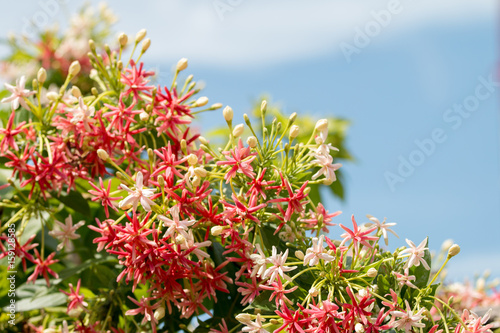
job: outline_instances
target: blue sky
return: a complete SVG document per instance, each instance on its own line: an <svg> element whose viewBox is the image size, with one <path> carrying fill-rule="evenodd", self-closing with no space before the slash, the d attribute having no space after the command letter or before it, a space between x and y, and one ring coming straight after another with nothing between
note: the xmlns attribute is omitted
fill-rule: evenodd
<svg viewBox="0 0 500 333"><path fill-rule="evenodd" d="M116 29L131 34L146 27L153 42L146 60L166 78L179 57L187 57L190 62L189 71L206 83L205 93L212 101L231 105L240 118L248 111L253 100L265 93L281 104L286 112L310 113L318 116L334 115L350 119L352 123L347 144L357 161L344 165L347 193L346 202L328 201L327 207L345 212L337 221L348 225L351 213L363 222L367 213L397 223L396 230L402 239L395 239L391 247L404 245L404 237L419 242L428 235L431 248L438 249L445 239L451 238L462 246L462 252L450 265L450 276L460 278L488 269L500 278L500 248L496 245L500 234L499 87L483 81L498 81L498 63L497 8L493 0L394 1L265 1L225 0L180 2L145 1L145 9L138 10L131 1L108 1L120 18ZM10 2L0 21L1 34L22 29L27 21L44 8L40 3L53 0ZM411 155L418 165L408 177L391 187L386 179L387 171L397 176L401 158L409 161ZM342 45L354 45L357 32L372 28L368 45L361 47L348 59L342 51ZM426 156L414 141L427 142L436 130L441 133L431 152ZM203 128L208 129L224 123L221 113L203 116ZM382 15L392 8L393 12L384 26L376 25L374 17ZM474 111L464 111L465 116L453 112L453 106L464 104ZM62 7L51 18L61 20L70 11ZM72 1L69 9L77 7L84 2Z"/></svg>

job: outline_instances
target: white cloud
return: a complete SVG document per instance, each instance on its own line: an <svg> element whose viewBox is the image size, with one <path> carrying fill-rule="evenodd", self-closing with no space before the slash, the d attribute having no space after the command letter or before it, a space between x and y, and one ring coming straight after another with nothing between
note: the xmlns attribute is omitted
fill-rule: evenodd
<svg viewBox="0 0 500 333"><path fill-rule="evenodd" d="M341 54L339 44L343 42L352 43L356 27L364 28L365 24L372 19L371 12L386 9L389 1L333 1L329 0L307 1L290 0L286 1L243 0L177 1L150 1L140 10L133 1L111 0L110 5L122 19L117 28L131 34L142 28L147 28L153 41L148 57L154 61L173 62L184 56L201 65L238 67L247 66L251 69L260 66L330 54ZM400 0L401 12L393 17L389 25L373 38L373 43L428 25L451 25L472 24L495 20L496 7L494 0L418 0ZM32 1L33 6L26 7L25 2L9 2L9 10L3 11L0 23L1 31L21 30L24 18L28 18L41 9L38 1ZM226 3L231 10L217 12L215 5ZM78 6L71 2L72 9Z"/></svg>

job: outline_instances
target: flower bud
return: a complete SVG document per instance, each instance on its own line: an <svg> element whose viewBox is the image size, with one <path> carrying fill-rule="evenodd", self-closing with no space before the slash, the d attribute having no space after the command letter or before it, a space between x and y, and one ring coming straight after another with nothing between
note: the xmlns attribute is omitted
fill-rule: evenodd
<svg viewBox="0 0 500 333"><path fill-rule="evenodd" d="M295 258L296 256L299 260L303 260L305 256L303 252L299 250L298 250L296 251L295 252Z"/></svg>
<svg viewBox="0 0 500 333"><path fill-rule="evenodd" d="M377 269L373 268L370 268L367 272L367 276L371 278L372 278L376 277L378 273Z"/></svg>
<svg viewBox="0 0 500 333"><path fill-rule="evenodd" d="M107 161L109 158L109 154L103 149L98 149L97 151L98 157L104 161Z"/></svg>
<svg viewBox="0 0 500 333"><path fill-rule="evenodd" d="M188 153L187 152L187 143L185 139L182 139L180 143L181 149L184 154Z"/></svg>
<svg viewBox="0 0 500 333"><path fill-rule="evenodd" d="M239 125L235 126L232 133L235 138L237 138L241 136L243 134L244 130L244 125L242 124L237 124Z"/></svg>
<svg viewBox="0 0 500 333"><path fill-rule="evenodd" d="M192 185L196 187L200 185L201 181L201 178L199 176L195 176L192 181L192 183L191 181Z"/></svg>
<svg viewBox="0 0 500 333"><path fill-rule="evenodd" d="M235 318L240 322L244 324L247 323L252 320L252 316L250 314L244 313L239 313Z"/></svg>
<svg viewBox="0 0 500 333"><path fill-rule="evenodd" d="M208 142L206 138L202 136L199 136L198 139L200 142L200 143L204 145L208 145Z"/></svg>
<svg viewBox="0 0 500 333"><path fill-rule="evenodd" d="M165 186L165 181L163 176L161 175L159 175L157 179L158 182L161 188L164 188Z"/></svg>
<svg viewBox="0 0 500 333"><path fill-rule="evenodd" d="M319 132L322 132L328 129L328 120L326 119L321 119L319 120L318 120L315 126L315 130Z"/></svg>
<svg viewBox="0 0 500 333"><path fill-rule="evenodd" d="M142 53L146 52L149 48L151 44L151 41L148 37L147 40L146 38L142 44Z"/></svg>
<svg viewBox="0 0 500 333"><path fill-rule="evenodd" d="M267 110L267 101L265 100L263 100L261 104L261 111L265 116L265 114Z"/></svg>
<svg viewBox="0 0 500 333"><path fill-rule="evenodd" d="M327 185L331 185L333 183L333 179L328 178L324 178L326 179L323 179L323 184L329 186Z"/></svg>
<svg viewBox="0 0 500 333"><path fill-rule="evenodd" d="M80 89L76 86L72 86L71 89L71 93L74 97L78 98L82 96Z"/></svg>
<svg viewBox="0 0 500 333"><path fill-rule="evenodd" d="M254 136L249 136L247 140L247 145L248 143L249 147L253 148L257 146L257 138Z"/></svg>
<svg viewBox="0 0 500 333"><path fill-rule="evenodd" d="M211 228L211 235L214 236L218 236L223 232L225 228L222 226L215 226Z"/></svg>
<svg viewBox="0 0 500 333"><path fill-rule="evenodd" d="M298 125L292 125L290 128L290 133L289 131L290 138L294 139L295 138L299 135L299 130L300 130Z"/></svg>
<svg viewBox="0 0 500 333"><path fill-rule="evenodd" d="M194 104L195 107L199 107L203 106L207 104L209 100L207 97L203 96L203 97L198 98Z"/></svg>
<svg viewBox="0 0 500 333"><path fill-rule="evenodd" d="M365 328L364 327L361 323L357 323L355 326L355 332L358 333L363 333L365 332Z"/></svg>
<svg viewBox="0 0 500 333"><path fill-rule="evenodd" d="M143 29L139 31L136 35L136 43L138 43L143 40L147 33L147 30L145 29Z"/></svg>
<svg viewBox="0 0 500 333"><path fill-rule="evenodd" d="M96 51L96 46L94 40L90 39L88 43L89 43L89 47L92 52L95 53Z"/></svg>
<svg viewBox="0 0 500 333"><path fill-rule="evenodd" d="M181 58L178 62L176 67L176 71L180 72L188 67L188 60L185 58Z"/></svg>
<svg viewBox="0 0 500 333"><path fill-rule="evenodd" d="M128 37L125 33L121 33L118 38L119 43L121 47L127 46L126 45L128 42Z"/></svg>
<svg viewBox="0 0 500 333"><path fill-rule="evenodd" d="M289 121L291 125L296 119L297 115L297 113L296 112L295 112L291 114L289 118Z"/></svg>
<svg viewBox="0 0 500 333"><path fill-rule="evenodd" d="M149 118L149 114L143 111L139 114L139 117L142 122L143 121L147 121Z"/></svg>
<svg viewBox="0 0 500 333"><path fill-rule="evenodd" d="M76 60L72 62L69 68L69 72L68 70L69 75L74 76L72 77L76 76L79 73L81 69L81 65L80 65L79 61Z"/></svg>
<svg viewBox="0 0 500 333"><path fill-rule="evenodd" d="M207 171L202 167L198 167L194 169L194 173L199 177L202 178L207 176Z"/></svg>
<svg viewBox="0 0 500 333"><path fill-rule="evenodd" d="M55 92L49 92L46 94L46 98L50 101L55 101L59 98L59 94Z"/></svg>
<svg viewBox="0 0 500 333"><path fill-rule="evenodd" d="M233 118L233 111L231 107L230 106L226 106L223 110L223 115L226 122L231 122Z"/></svg>
<svg viewBox="0 0 500 333"><path fill-rule="evenodd" d="M309 294L314 297L318 296L319 292L319 290L315 287L311 287L309 291Z"/></svg>
<svg viewBox="0 0 500 333"><path fill-rule="evenodd" d="M46 71L43 67L39 69L37 76L37 80L42 84L46 81L47 76L47 72Z"/></svg>
<svg viewBox="0 0 500 333"><path fill-rule="evenodd" d="M157 320L161 320L165 315L165 307L161 306L155 310L154 314L154 318Z"/></svg>
<svg viewBox="0 0 500 333"><path fill-rule="evenodd" d="M454 244L449 248L448 253L448 258L451 258L459 254L460 250L460 246L456 244Z"/></svg>
<svg viewBox="0 0 500 333"><path fill-rule="evenodd" d="M198 157L196 155L192 154L190 154L187 159L189 165L196 165L198 162Z"/></svg>
<svg viewBox="0 0 500 333"><path fill-rule="evenodd" d="M215 103L209 108L212 110L220 109L223 105L222 103Z"/></svg>

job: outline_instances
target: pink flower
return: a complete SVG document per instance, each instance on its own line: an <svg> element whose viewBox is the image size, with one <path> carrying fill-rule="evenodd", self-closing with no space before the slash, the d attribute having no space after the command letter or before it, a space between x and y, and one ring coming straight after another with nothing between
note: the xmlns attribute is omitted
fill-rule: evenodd
<svg viewBox="0 0 500 333"><path fill-rule="evenodd" d="M232 150L228 151L223 151L222 154L226 157L226 161L218 161L216 165L227 165L232 166L230 170L226 173L224 178L227 184L237 173L241 173L245 175L250 178L254 178L255 174L251 165L251 163L256 157L257 152L251 153L250 151L251 147L244 147L240 138L237 147Z"/></svg>
<svg viewBox="0 0 500 333"><path fill-rule="evenodd" d="M310 264L310 266L314 266L318 264L320 259L322 259L326 262L333 261L335 258L327 253L323 247L324 235L322 235L318 238L314 237L312 240L313 244L311 247L306 250L306 254L304 257L304 265Z"/></svg>
<svg viewBox="0 0 500 333"><path fill-rule="evenodd" d="M73 311L76 310L80 310L86 308L88 305L88 303L84 301L84 295L79 294L80 290L81 280L80 278L77 283L76 290L70 282L69 284L70 290L69 292L63 291L65 290L60 289L60 291L68 296L68 299L69 303L67 308L67 312L68 314Z"/></svg>
<svg viewBox="0 0 500 333"><path fill-rule="evenodd" d="M315 228L317 225L324 226L320 229L325 232L327 232L330 230L326 226L335 226L337 223L331 223L333 217L340 215L343 212L339 211L333 213L329 213L325 208L322 203L319 203L316 209L316 211L310 210L310 219L301 219L300 221L307 224L307 228ZM320 223L320 219L322 220Z"/></svg>
<svg viewBox="0 0 500 333"><path fill-rule="evenodd" d="M27 104L24 100L24 98L28 97L36 93L35 92L31 92L27 89L25 89L26 80L26 76L21 76L21 78L16 82L16 86L13 86L7 83L4 84L7 90L13 94L8 97L2 99L1 102L4 103L11 102L12 108L14 111L18 108L20 103L25 109L30 110Z"/></svg>
<svg viewBox="0 0 500 333"><path fill-rule="evenodd" d="M232 219L236 219L244 223L248 219L253 221L258 224L260 224L260 222L253 214L257 212L268 205L264 203L257 205L258 196L251 196L248 204L241 202L233 192L232 197L234 205L231 204L221 199L221 203L223 203L225 209L223 215L227 218Z"/></svg>
<svg viewBox="0 0 500 333"><path fill-rule="evenodd" d="M147 211L151 211L151 206L155 205L155 202L148 198L154 195L155 189L143 188L143 174L139 171L136 177L136 183L135 190L132 190L122 183L120 186L131 194L128 196L119 203L119 207L124 209L130 205L132 205L135 212L140 201L143 208Z"/></svg>
<svg viewBox="0 0 500 333"><path fill-rule="evenodd" d="M378 239L378 237L372 236L366 236L374 231L377 227L372 227L364 231L358 227L353 215L352 214L353 230L351 230L341 224L338 225L347 232L341 235L343 239L341 245L344 245L348 240L352 240L355 252L356 254L358 250L358 244L361 244L369 248L372 248L372 245L367 242L369 241L373 241Z"/></svg>
<svg viewBox="0 0 500 333"><path fill-rule="evenodd" d="M269 299L270 303L274 297L275 298L276 306L277 308L286 301L290 304L292 304L292 303L285 295L294 291L299 287L295 286L288 290L285 289L281 281L281 279L277 279L277 280L269 285L261 285L260 288L263 289L267 290L272 291L272 293Z"/></svg>
<svg viewBox="0 0 500 333"><path fill-rule="evenodd" d="M95 111L95 107L88 107L84 102L83 98L79 96L79 102L78 106L74 108L69 108L65 110L73 115L70 121L72 124L76 124L82 122L85 128L85 130L90 131L89 123L96 121L90 117L94 116Z"/></svg>
<svg viewBox="0 0 500 333"><path fill-rule="evenodd" d="M141 324L145 324L147 322L151 322L153 332L156 332L156 324L158 324L158 320L154 316L154 310L161 305L160 301L153 305L149 305L149 299L142 296L140 302L129 296L128 295L129 299L138 306L138 308L129 310L125 312L125 315L129 315L134 316L138 314L143 314L144 316Z"/></svg>
<svg viewBox="0 0 500 333"><path fill-rule="evenodd" d="M426 326L425 324L420 322L424 317L422 314L426 309L422 308L416 312L411 309L409 304L407 300L405 300L407 310L406 312L402 311L391 311L392 315L402 318L395 321L394 324L394 328L400 329L404 329L406 333L413 332L413 327L418 327L422 328Z"/></svg>
<svg viewBox="0 0 500 333"><path fill-rule="evenodd" d="M166 216L160 215L157 218L164 222L164 226L168 226L169 228L165 233L164 238L170 235L172 236L174 232L181 234L185 239L189 238L187 231L189 227L193 225L197 221L193 220L180 220L179 213L179 206L175 204L170 210L170 212L172 219L167 218Z"/></svg>
<svg viewBox="0 0 500 333"><path fill-rule="evenodd" d="M85 221L82 220L73 226L72 215L69 215L65 220L64 224L58 221L55 221L55 226L53 230L48 234L62 242L57 246L57 250L59 251L63 248L68 246L70 240L72 240L80 238L80 235L76 234L76 230L85 224Z"/></svg>
<svg viewBox="0 0 500 333"><path fill-rule="evenodd" d="M410 281L415 281L416 279L416 277L414 276L410 276L408 275L409 273L407 268L404 273L405 274L401 274L396 272L391 272L395 275L398 282L399 287L401 287L404 285L406 285L412 288L417 289L419 289Z"/></svg>
<svg viewBox="0 0 500 333"><path fill-rule="evenodd" d="M406 239L407 244L411 247L400 252L401 255L410 254L410 257L406 263L404 267L407 268L414 266L418 267L421 263L427 270L431 270L428 264L423 257L424 257L426 248L427 239L425 239L417 246L410 240Z"/></svg>
<svg viewBox="0 0 500 333"><path fill-rule="evenodd" d="M330 182L336 181L336 177L335 172L343 165L339 163L333 164L333 158L329 155L326 156L321 154L315 155L316 159L311 162L321 167L312 177L312 181L318 178L322 175L324 175L326 180Z"/></svg>
<svg viewBox="0 0 500 333"><path fill-rule="evenodd" d="M259 285L256 280L256 276L251 278L251 283L241 282L236 282L236 285L241 286L236 290L244 297L241 301L242 306L248 303L250 303L251 304L254 300L260 293L259 289Z"/></svg>

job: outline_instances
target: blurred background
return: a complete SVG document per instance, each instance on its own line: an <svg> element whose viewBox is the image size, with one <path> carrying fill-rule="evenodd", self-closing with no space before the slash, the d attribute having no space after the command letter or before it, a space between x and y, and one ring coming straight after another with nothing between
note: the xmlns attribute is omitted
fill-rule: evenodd
<svg viewBox="0 0 500 333"><path fill-rule="evenodd" d="M452 239L461 246L463 252L449 263L449 280L461 280L489 269L493 276L500 277L500 241L499 82L497 7L494 0L346 1L286 1L240 0L144 1L139 8L136 2L117 0L107 2L118 18L113 30L134 36L139 29L146 28L153 44L144 59L149 68L157 70L159 82L171 82L173 67L181 57L189 58L189 72L205 82L205 94L211 101L229 105L235 110L236 122L243 122L243 113L249 113L254 103L265 94L286 113L310 114L316 117L335 116L351 120L346 145L356 160L343 165L345 193L344 201L331 196L324 205L330 210L343 210L336 222L351 226L350 215L355 214L358 223L367 222L366 213L397 223L395 230L402 238L391 238L390 248L405 245L405 236L418 244L428 235L431 249L438 250L445 239ZM31 35L58 22L63 31L70 15L87 3L80 1L56 0L28 0L8 3L0 14L0 36L5 42L10 32ZM225 125L221 112L202 114L196 124L203 132ZM0 57L7 56L8 48L4 44L0 48ZM341 228L333 228L330 236L339 238ZM99 0L86 2L97 6Z"/></svg>

